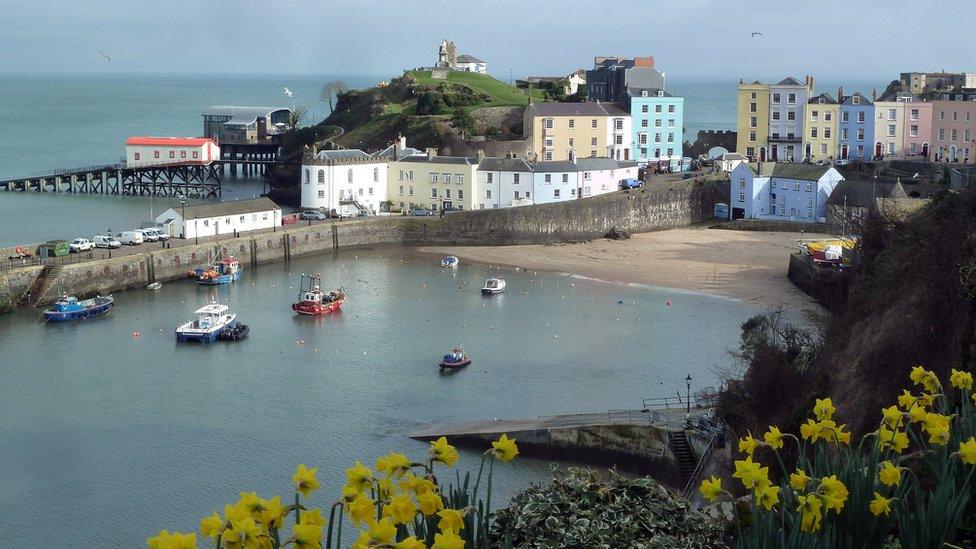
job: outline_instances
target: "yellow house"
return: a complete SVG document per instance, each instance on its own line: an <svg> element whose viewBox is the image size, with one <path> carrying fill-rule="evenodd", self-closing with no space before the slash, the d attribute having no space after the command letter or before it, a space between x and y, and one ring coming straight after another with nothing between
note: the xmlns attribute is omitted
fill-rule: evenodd
<svg viewBox="0 0 976 549"><path fill-rule="evenodd" d="M632 127L629 113L612 104L595 102L579 103L533 103L526 108L523 117L523 130L538 161L560 161L586 157L607 157L619 160L631 160Z"/></svg>
<svg viewBox="0 0 976 549"><path fill-rule="evenodd" d="M438 156L436 149L428 149L426 155L409 156L389 162L388 191L388 200L398 209L424 208L432 211L449 210L472 210L475 200L473 189L475 184L480 155L475 157Z"/></svg>
<svg viewBox="0 0 976 549"><path fill-rule="evenodd" d="M805 105L804 120L804 150L803 158L815 162L823 160L832 160L838 157L838 130L840 114L840 105L827 92L814 97Z"/></svg>
<svg viewBox="0 0 976 549"><path fill-rule="evenodd" d="M770 98L769 85L758 81L748 84L740 81L738 93L737 141L736 152L744 155L751 161L765 161L768 154Z"/></svg>

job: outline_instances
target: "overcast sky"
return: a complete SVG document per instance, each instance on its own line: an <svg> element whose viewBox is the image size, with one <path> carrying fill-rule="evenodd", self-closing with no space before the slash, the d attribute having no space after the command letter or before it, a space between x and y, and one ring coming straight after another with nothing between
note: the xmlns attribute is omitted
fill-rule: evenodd
<svg viewBox="0 0 976 549"><path fill-rule="evenodd" d="M680 79L771 78L809 73L823 79L862 78L895 79L900 71L919 70L976 71L976 33L971 31L976 11L972 0L937 0L926 6L916 0L783 2L752 0L642 0L611 3L571 0L488 0L479 2L436 0L94 0L0 0L0 72L353 74L394 75L402 69L433 64L441 37L455 40L459 51L485 59L492 74L507 80L510 66L516 75L560 74L591 65L593 55L654 55L659 69ZM101 49L113 58L110 63L97 53Z"/></svg>

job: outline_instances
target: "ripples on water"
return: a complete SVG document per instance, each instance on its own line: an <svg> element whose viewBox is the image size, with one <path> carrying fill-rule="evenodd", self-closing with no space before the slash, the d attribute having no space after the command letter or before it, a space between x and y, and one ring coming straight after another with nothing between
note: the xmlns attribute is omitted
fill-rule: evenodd
<svg viewBox="0 0 976 549"><path fill-rule="evenodd" d="M239 343L176 344L173 332L213 291L186 281L166 284L160 292L133 291L116 294L116 308L107 316L76 323L43 325L32 311L0 316L0 387L5 395L0 402L0 527L9 546L79 547L143 545L145 536L164 527L186 531L246 488L265 495L290 493L289 478L299 461L319 467L323 490L314 501L324 507L342 485L344 469L358 458L371 465L376 456L397 448L419 457L426 447L405 434L429 422L503 418L639 407L641 397L674 395L690 372L697 387L715 383L711 366L730 362L725 350L736 341L739 324L758 309L730 300L506 270L507 292L489 299L478 292L491 267L464 265L454 274L438 267L435 259L397 248L352 251L247 269L240 284L217 288L216 294L251 326L251 338ZM323 318L296 317L290 309L301 273L322 272L327 286L344 285L351 295L341 314ZM529 481L547 478L548 463L523 458L498 470L499 502ZM439 375L435 363L453 344L463 344L475 360L469 368L451 375ZM460 470L477 467L477 453L464 451Z"/></svg>

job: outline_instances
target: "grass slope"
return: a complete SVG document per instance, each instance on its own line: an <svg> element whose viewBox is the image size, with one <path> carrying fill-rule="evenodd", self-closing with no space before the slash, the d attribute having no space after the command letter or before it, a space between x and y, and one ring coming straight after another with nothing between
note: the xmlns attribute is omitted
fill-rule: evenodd
<svg viewBox="0 0 976 549"><path fill-rule="evenodd" d="M450 71L446 80L435 79L431 78L431 71L407 71L407 75L412 76L420 85L435 85L441 82L446 82L465 86L476 92L486 94L492 97L492 101L486 103L481 106L523 106L527 104L526 90L520 89L498 80L490 76L472 72L456 71ZM543 91L532 89L532 98L537 101L543 101Z"/></svg>

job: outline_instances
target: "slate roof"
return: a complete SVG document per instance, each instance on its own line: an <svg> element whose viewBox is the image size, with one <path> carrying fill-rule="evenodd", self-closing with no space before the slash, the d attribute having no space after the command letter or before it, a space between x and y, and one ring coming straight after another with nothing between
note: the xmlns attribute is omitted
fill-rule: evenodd
<svg viewBox="0 0 976 549"><path fill-rule="evenodd" d="M316 159L325 160L347 160L370 159L374 157L359 149L340 149L338 150L323 150L318 152L315 156Z"/></svg>
<svg viewBox="0 0 976 549"><path fill-rule="evenodd" d="M532 166L532 172L544 172L548 173L557 172L574 172L578 171L577 164L567 160L563 161L536 162Z"/></svg>
<svg viewBox="0 0 976 549"><path fill-rule="evenodd" d="M808 104L837 104L837 101L828 93L822 93L815 96L808 100Z"/></svg>
<svg viewBox="0 0 976 549"><path fill-rule="evenodd" d="M855 92L854 94L848 96L844 96L841 101L841 104L848 105L853 105L852 98L856 96L859 97L859 102L858 106L871 106L873 103L869 99L859 92Z"/></svg>
<svg viewBox="0 0 976 549"><path fill-rule="evenodd" d="M484 61L473 56L468 54L462 54L457 56L456 61L459 63L485 63Z"/></svg>
<svg viewBox="0 0 976 549"><path fill-rule="evenodd" d="M478 171L497 171L532 172L532 165L524 159L518 158L499 158L489 157L483 159L479 166Z"/></svg>
<svg viewBox="0 0 976 549"><path fill-rule="evenodd" d="M798 164L778 162L767 162L763 163L749 163L745 164L754 174L766 177L775 177L779 178L817 181L832 167L809 164Z"/></svg>
<svg viewBox="0 0 976 549"><path fill-rule="evenodd" d="M588 102L582 103L533 103L528 107L530 115L535 116L619 116L630 117L629 113L610 103Z"/></svg>
<svg viewBox="0 0 976 549"><path fill-rule="evenodd" d="M401 149L397 149L397 144L393 144L378 152L373 154L374 157L379 158L384 158L398 160L408 157L418 155L425 155L425 151L410 147L408 147ZM395 154L397 158L393 158Z"/></svg>
<svg viewBox="0 0 976 549"><path fill-rule="evenodd" d="M830 205L862 207L873 207L878 199L906 199L907 195L900 183L880 182L869 180L841 180L826 201Z"/></svg>
<svg viewBox="0 0 976 549"><path fill-rule="evenodd" d="M185 220L218 217L268 211L279 209L281 208L267 197L253 199L221 202L186 206L185 209ZM179 214L184 214L184 209L178 208L171 208Z"/></svg>
<svg viewBox="0 0 976 549"><path fill-rule="evenodd" d="M621 168L637 167L637 162L627 161L618 161L611 158L601 157L585 157L576 159L577 169L581 171L610 170Z"/></svg>
<svg viewBox="0 0 976 549"><path fill-rule="evenodd" d="M803 86L804 84L792 77L788 77L775 84L778 85L788 85Z"/></svg>
<svg viewBox="0 0 976 549"><path fill-rule="evenodd" d="M474 165L478 164L478 159L475 157L438 156L436 156L429 158L425 155L420 156L411 156L401 159L400 162L421 163L447 164L460 165Z"/></svg>
<svg viewBox="0 0 976 549"><path fill-rule="evenodd" d="M634 87L632 88L628 88L628 92L632 98L637 98L642 97L641 92L643 91L647 91L647 97L658 97L658 92L664 92L662 97L673 97L671 94L664 90L657 88L644 88Z"/></svg>

